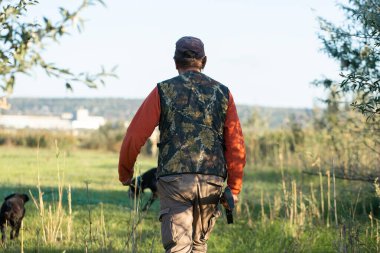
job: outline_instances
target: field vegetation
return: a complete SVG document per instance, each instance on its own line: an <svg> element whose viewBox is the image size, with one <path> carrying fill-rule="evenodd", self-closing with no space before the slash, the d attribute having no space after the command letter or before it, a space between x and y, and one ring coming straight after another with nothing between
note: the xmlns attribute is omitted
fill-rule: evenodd
<svg viewBox="0 0 380 253"><path fill-rule="evenodd" d="M378 189L376 179L379 169L378 124L338 104L330 104L326 110L314 112L313 121L306 123L295 117L290 117L280 129L265 129L265 120L254 113L252 118L243 122L248 158L240 201L235 211L235 224L227 225L224 217L220 217L209 241L209 252L378 252L380 247ZM19 240L7 242L3 247L4 252L70 252L163 252L160 240L160 225L157 218L159 203L155 203L147 212L142 212L140 207L149 197L149 191L140 199L134 200L127 196L127 189L118 182L117 169L118 155L116 151L125 130L120 127L108 126L90 134L89 140L97 140L97 145L83 146L84 141L75 136L69 136L70 141L65 141L65 135L51 132L24 132L34 135L39 141L30 148L6 142L0 148L0 170L2 175L0 182L0 196L4 197L13 192L24 192L30 195L31 201L26 204L27 212ZM149 155L148 144L136 167L136 175L156 165L156 158ZM37 147L41 140L44 135L46 146ZM14 132L10 133L3 130L4 136L12 136Z"/></svg>
<svg viewBox="0 0 380 253"><path fill-rule="evenodd" d="M328 78L314 82L330 91L324 110L308 110L280 121L257 112L245 111L242 119L247 151L247 163L240 201L235 211L235 224L227 225L224 216L219 220L209 240L209 252L270 252L380 252L379 205L380 190L378 176L380 172L380 106L379 37L380 31L379 4L375 1L349 0L347 5L340 5L347 19L341 27L320 17L321 33L320 38L326 53L341 64L342 80L337 82ZM0 129L0 198L15 192L28 193L31 199L26 205L27 210L19 239L0 245L3 252L162 252L157 202L146 212L141 211L141 206L149 197L147 192L141 199L129 199L126 187L121 186L117 174L118 151L125 131L123 123L110 123L93 132L67 133L55 131L18 130ZM4 6L0 23L5 27L0 42L4 47L0 49L1 89L5 95L0 107L10 109L6 99L12 92L19 74L29 73L36 67L42 67L48 74L62 79L67 89L72 90L72 83L81 82L92 88L104 83L104 78L115 76L113 68L109 73L103 69L97 75L84 72L76 74L70 70L45 61L40 53L52 41L59 41L68 31L74 20L80 20L82 10L100 1L85 0L73 13L61 7L59 20L55 21L46 18L37 25L27 22L28 7L38 2L21 0ZM74 111L76 105L82 106L82 101L63 99L58 105L55 100L47 101L40 107L40 99L32 99L24 106L25 99L14 99L14 113L25 112L23 108L27 108L29 113L47 109L47 115ZM124 104L124 100L101 102L95 99L88 101L93 114L108 115L113 121L130 119L139 103L136 99L126 110L118 104ZM135 168L137 175L156 165L152 144L147 142ZM351 111L349 103L362 114Z"/></svg>

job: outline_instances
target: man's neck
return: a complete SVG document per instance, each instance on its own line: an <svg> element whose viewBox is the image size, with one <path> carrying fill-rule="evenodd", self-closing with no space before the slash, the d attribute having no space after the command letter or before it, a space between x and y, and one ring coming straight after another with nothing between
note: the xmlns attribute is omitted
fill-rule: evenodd
<svg viewBox="0 0 380 253"><path fill-rule="evenodd" d="M199 68L191 67L190 68L178 69L178 73L180 74L184 74L183 73L191 71L200 72L200 69Z"/></svg>

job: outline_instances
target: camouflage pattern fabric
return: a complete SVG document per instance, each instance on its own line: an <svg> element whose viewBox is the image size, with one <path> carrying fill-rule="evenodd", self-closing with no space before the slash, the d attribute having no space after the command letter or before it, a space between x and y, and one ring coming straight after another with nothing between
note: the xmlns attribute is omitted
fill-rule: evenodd
<svg viewBox="0 0 380 253"><path fill-rule="evenodd" d="M160 97L161 108L160 129L160 136L158 166L157 177L176 174L194 173L220 176L226 178L226 168L224 154L224 148L223 133L229 97L229 92L228 88L200 72L190 71L178 76L158 84L158 89Z"/></svg>

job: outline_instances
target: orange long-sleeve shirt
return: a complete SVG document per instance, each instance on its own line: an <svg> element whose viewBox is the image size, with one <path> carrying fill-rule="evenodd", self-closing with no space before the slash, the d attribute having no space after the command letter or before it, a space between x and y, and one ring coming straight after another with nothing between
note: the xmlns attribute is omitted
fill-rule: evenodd
<svg viewBox="0 0 380 253"><path fill-rule="evenodd" d="M119 173L119 180L124 183L133 177L134 165L141 148L159 123L160 117L160 98L157 87L155 87L142 104L135 115L129 126L123 141L120 152L118 171ZM229 99L224 128L224 139L226 149L224 153L227 165L227 184L235 195L240 193L242 185L243 170L246 160L246 155L244 141L242 131L235 104L231 93L229 93Z"/></svg>

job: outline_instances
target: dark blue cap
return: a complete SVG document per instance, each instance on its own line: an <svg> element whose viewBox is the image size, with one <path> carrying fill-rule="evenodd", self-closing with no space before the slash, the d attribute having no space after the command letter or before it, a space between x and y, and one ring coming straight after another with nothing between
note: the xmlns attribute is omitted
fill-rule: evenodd
<svg viewBox="0 0 380 253"><path fill-rule="evenodd" d="M187 36L180 38L176 43L176 48L174 58L176 59L191 58L200 59L204 57L205 56L204 45L202 41L198 38L193 37L189 36Z"/></svg>

